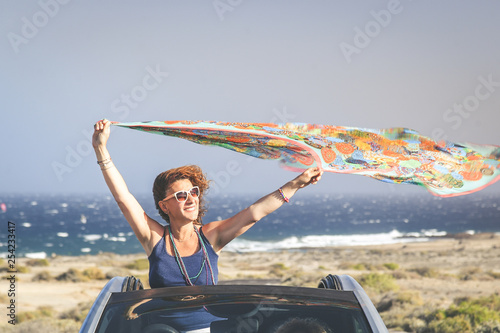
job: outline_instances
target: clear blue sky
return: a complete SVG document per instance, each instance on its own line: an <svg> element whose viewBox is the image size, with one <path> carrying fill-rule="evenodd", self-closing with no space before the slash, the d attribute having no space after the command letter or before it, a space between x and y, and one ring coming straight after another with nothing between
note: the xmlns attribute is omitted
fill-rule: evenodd
<svg viewBox="0 0 500 333"><path fill-rule="evenodd" d="M500 1L433 1L277 1L249 0L191 1L95 1L42 0L26 2L3 0L0 4L0 66L1 136L0 193L21 192L78 193L107 191L93 152L89 149L93 123L103 117L117 121L174 120L180 119L252 122L277 122L290 121L375 128L410 127L427 136L459 142L500 145ZM204 147L180 140L114 128L108 147L114 160L133 192L149 192L156 173L184 164L198 164L216 181L215 185L229 192L269 192L295 175L280 169L275 162L256 160L220 148ZM364 177L328 173L315 190L327 192L359 191L372 193L421 192L426 190L412 186L392 186ZM485 190L500 192L500 183Z"/></svg>

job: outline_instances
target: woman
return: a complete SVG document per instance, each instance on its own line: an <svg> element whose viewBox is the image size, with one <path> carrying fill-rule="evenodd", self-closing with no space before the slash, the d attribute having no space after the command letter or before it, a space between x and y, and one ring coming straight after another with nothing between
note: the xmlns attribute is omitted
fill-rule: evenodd
<svg viewBox="0 0 500 333"><path fill-rule="evenodd" d="M230 218L201 225L201 218L205 211L203 204L203 196L208 187L208 182L198 166L189 166L173 169L160 174L155 181L153 189L154 200L159 213L169 223L166 227L148 216L134 197L129 191L125 182L113 163L106 146L110 133L110 121L102 120L95 124L92 143L105 180L119 207L144 249L150 261L149 283L152 288L182 285L195 285L216 284L218 278L217 263L219 252L231 241L246 231L262 218L276 210L300 189L310 184L316 184L320 179L323 171L318 168L310 168L277 190L263 197L253 204Z"/></svg>

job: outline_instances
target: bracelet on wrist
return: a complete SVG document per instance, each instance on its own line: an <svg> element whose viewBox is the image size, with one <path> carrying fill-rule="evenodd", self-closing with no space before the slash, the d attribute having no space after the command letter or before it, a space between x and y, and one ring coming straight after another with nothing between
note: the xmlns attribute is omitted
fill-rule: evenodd
<svg viewBox="0 0 500 333"><path fill-rule="evenodd" d="M111 165L109 165L111 162L107 164L100 167L102 168L99 168L103 171L109 169L113 167L112 163Z"/></svg>
<svg viewBox="0 0 500 333"><path fill-rule="evenodd" d="M288 203L289 202L289 198L287 197L286 196L283 191L282 188L279 188L278 191L284 201Z"/></svg>
<svg viewBox="0 0 500 333"><path fill-rule="evenodd" d="M110 157L106 158L100 161L98 159L97 164L101 165L106 164L110 162L111 162L111 158Z"/></svg>
<svg viewBox="0 0 500 333"><path fill-rule="evenodd" d="M97 161L97 164L100 165L101 169L101 170L105 170L111 168L112 166L112 161L110 157L109 157L105 159L100 161Z"/></svg>

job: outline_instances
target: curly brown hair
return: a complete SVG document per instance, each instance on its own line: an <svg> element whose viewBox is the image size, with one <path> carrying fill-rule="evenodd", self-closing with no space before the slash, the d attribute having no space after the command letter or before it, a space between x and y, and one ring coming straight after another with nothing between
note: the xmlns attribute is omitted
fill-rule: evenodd
<svg viewBox="0 0 500 333"><path fill-rule="evenodd" d="M209 182L199 166L193 165L188 165L168 170L161 173L155 179L153 187L153 194L155 205L160 215L166 222L170 222L167 214L163 212L158 203L165 198L167 191L172 184L176 181L184 179L188 179L194 186L198 186L200 190L199 201L199 207L198 216L194 223L201 225L202 218L206 212L205 203L203 197L205 192L209 187Z"/></svg>

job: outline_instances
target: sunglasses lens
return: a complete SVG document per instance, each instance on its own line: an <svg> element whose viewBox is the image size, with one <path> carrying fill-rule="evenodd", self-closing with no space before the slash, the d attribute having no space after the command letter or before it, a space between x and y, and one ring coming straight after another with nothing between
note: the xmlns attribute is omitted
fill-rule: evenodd
<svg viewBox="0 0 500 333"><path fill-rule="evenodd" d="M193 187L190 191L190 193L193 198L197 198L199 196L199 192L200 192L198 187Z"/></svg>
<svg viewBox="0 0 500 333"><path fill-rule="evenodd" d="M176 199L180 202L186 201L188 193L184 191L180 192L177 192L176 195Z"/></svg>

